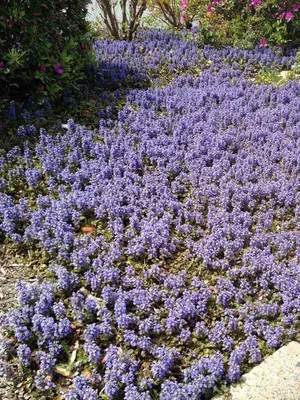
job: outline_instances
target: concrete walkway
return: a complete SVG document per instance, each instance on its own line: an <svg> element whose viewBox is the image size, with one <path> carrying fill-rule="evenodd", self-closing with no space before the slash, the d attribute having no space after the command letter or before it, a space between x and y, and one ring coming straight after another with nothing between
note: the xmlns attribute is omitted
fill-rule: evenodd
<svg viewBox="0 0 300 400"><path fill-rule="evenodd" d="M237 384L231 386L230 393L233 400L300 400L300 344L296 342L292 342L278 350L272 355L268 357L259 365L253 368L249 373L245 374ZM224 398L219 396L214 398L216 400L221 400Z"/></svg>

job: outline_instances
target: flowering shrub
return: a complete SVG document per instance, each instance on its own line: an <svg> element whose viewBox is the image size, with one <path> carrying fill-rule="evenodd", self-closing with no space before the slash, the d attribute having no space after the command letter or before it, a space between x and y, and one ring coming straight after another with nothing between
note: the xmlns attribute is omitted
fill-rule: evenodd
<svg viewBox="0 0 300 400"><path fill-rule="evenodd" d="M300 45L299 37L300 25L300 4L299 0L280 1L276 0L206 0L202 1L194 0L166 0L162 1L154 0L148 4L153 15L162 20L164 23L177 29L184 27L191 28L194 21L199 25L203 43L218 45L216 46L233 45L236 47L252 47L260 43L262 47L284 45Z"/></svg>
<svg viewBox="0 0 300 400"><path fill-rule="evenodd" d="M22 99L24 95L35 90L54 96L64 88L73 86L77 82L83 79L85 65L91 61L90 51L90 45L87 35L87 26L85 20L87 0L65 1L50 1L44 2L33 0L8 0L0 4L0 88L5 97L12 99Z"/></svg>
<svg viewBox="0 0 300 400"><path fill-rule="evenodd" d="M295 45L299 46L300 16L300 2L296 0L280 1L282 0L236 0L232 1L226 0L210 0L207 10L213 21L217 16L221 16L225 25L225 35L222 42L226 44L230 43L240 47L250 47L260 42L262 46L273 45ZM218 32L218 25L215 26ZM222 40L220 35L218 39ZM205 27L209 29L209 25Z"/></svg>
<svg viewBox="0 0 300 400"><path fill-rule="evenodd" d="M283 63L290 62L264 49L242 53L230 48L221 54L207 47L204 56L212 60L210 68L199 77L180 77L167 87L128 91L126 104L114 121L107 115L100 119L99 130L92 131L69 120L67 132L54 137L42 129L37 145L13 149L0 157L1 183L0 207L1 230L14 241L40 246L53 255L54 263L50 265L53 281L40 284L18 284L19 307L2 317L1 322L16 349L21 365L33 374L36 387L52 397L61 394L63 399L96 399L105 396L110 399L196 399L213 396L214 389L221 383L238 380L246 365L259 362L268 349L274 349L296 333L300 309L299 250L300 235L297 226L299 217L300 85L294 81L280 88L246 82L239 60ZM110 57L119 44L107 42ZM141 54L133 56L133 63L140 63Z"/></svg>

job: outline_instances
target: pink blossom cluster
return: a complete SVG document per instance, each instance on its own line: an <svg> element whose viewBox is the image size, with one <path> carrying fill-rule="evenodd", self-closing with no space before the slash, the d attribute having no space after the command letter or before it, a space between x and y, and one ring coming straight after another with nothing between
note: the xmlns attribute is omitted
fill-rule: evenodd
<svg viewBox="0 0 300 400"><path fill-rule="evenodd" d="M281 20L291 21L293 19L294 15L294 13L298 12L300 8L298 4L295 3L290 6L287 5L287 2L283 2L281 7L277 16L278 18L278 15ZM263 0L251 0L251 5L255 8L260 7L263 2Z"/></svg>
<svg viewBox="0 0 300 400"><path fill-rule="evenodd" d="M251 5L255 8L259 7L262 3L262 0L251 0Z"/></svg>
<svg viewBox="0 0 300 400"><path fill-rule="evenodd" d="M275 14L271 15L274 19L278 19L282 21L287 21L287 22L291 21L294 17L295 13L297 13L300 9L299 1L295 1L292 5L289 1L283 1L280 5L280 7ZM207 7L207 12L211 14L214 10L214 7L224 5L226 2L226 0L211 0L209 5ZM247 7L252 6L255 10L262 5L265 0L251 0ZM266 39L262 38L260 42L260 47L267 47L268 43ZM186 5L187 1L184 0Z"/></svg>
<svg viewBox="0 0 300 400"><path fill-rule="evenodd" d="M181 0L180 4L181 14L181 22L184 22L186 20L187 14L187 10L188 0Z"/></svg>
<svg viewBox="0 0 300 400"><path fill-rule="evenodd" d="M282 6L279 11L278 15L280 19L285 19L283 20L289 21L293 19L294 13L299 12L300 8L299 4L295 3L293 3L289 8L289 6L285 0L283 3L282 1ZM211 0L211 1L207 8L207 11L212 12L214 6L220 6L223 2L223 4L227 1L225 0ZM251 6L255 8L255 9L259 7L263 4L264 0L251 0ZM188 0L183 0L185 4L185 8Z"/></svg>
<svg viewBox="0 0 300 400"><path fill-rule="evenodd" d="M207 7L207 11L210 13L214 12L213 11L213 7L215 6L219 6L225 1L227 0L212 0L210 4Z"/></svg>

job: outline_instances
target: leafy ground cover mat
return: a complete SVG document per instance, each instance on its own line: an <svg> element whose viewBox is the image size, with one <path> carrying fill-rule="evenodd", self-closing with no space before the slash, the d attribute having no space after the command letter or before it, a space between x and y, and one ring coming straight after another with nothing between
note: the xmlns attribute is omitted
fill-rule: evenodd
<svg viewBox="0 0 300 400"><path fill-rule="evenodd" d="M126 104L115 120L102 116L98 130L92 131L69 120L68 130L54 137L42 129L36 147L15 148L1 157L1 192L0 200L1 228L12 240L47 252L55 261L49 265L52 278L39 284L18 283L19 306L1 317L7 333L7 347L13 344L20 363L33 378L35 386L49 398L74 399L194 399L211 398L221 385L238 380L245 368L260 361L262 356L296 335L299 328L300 296L299 252L300 174L300 84L293 81L279 88L249 83L236 62L231 65L219 57L200 77L179 77L167 87L128 91Z"/></svg>

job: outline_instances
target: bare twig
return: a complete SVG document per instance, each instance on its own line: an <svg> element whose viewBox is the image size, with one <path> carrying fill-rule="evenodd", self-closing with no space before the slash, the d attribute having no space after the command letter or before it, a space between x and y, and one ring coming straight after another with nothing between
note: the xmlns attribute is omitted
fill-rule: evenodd
<svg viewBox="0 0 300 400"><path fill-rule="evenodd" d="M152 0L152 8L153 14L161 20L168 25L173 27L177 29L182 27L182 23L180 17L180 9L176 1L177 0Z"/></svg>
<svg viewBox="0 0 300 400"><path fill-rule="evenodd" d="M130 0L128 3L128 0L118 0L118 3L111 0L97 0L101 13L102 19L111 36L118 40L122 39L125 40L132 40L137 30L140 23L141 18L143 14L146 9L146 0ZM118 21L116 14L116 7L117 3L121 9L121 21Z"/></svg>

